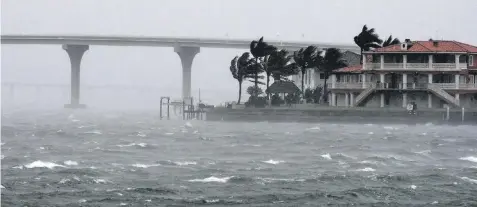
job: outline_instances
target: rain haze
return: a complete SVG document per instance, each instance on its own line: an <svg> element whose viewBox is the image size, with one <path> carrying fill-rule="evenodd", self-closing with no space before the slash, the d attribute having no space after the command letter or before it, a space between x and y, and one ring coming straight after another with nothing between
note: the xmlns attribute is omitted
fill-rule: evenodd
<svg viewBox="0 0 477 207"><path fill-rule="evenodd" d="M107 206L339 206L477 206L477 51L476 0L288 0L13 0L1 0L1 108L1 206ZM191 95L182 83L183 60L191 57L198 47L177 41L175 47L106 46L89 39L71 40L73 36L172 37L192 38L215 39L246 40L244 49L201 48L192 62ZM49 40L59 44L20 44L38 40L33 35L68 36L66 46L56 36ZM257 85L264 93L252 89L261 74L272 75L272 85ZM292 42L290 54L275 47L281 41ZM401 41L382 41L375 36L372 27L382 40L391 35ZM333 44L323 51L310 43ZM241 102L239 96L239 80L243 80ZM78 61L89 43L89 48L82 57L80 71ZM173 101L170 105L161 100L167 96ZM362 56L351 52L362 48Z"/></svg>

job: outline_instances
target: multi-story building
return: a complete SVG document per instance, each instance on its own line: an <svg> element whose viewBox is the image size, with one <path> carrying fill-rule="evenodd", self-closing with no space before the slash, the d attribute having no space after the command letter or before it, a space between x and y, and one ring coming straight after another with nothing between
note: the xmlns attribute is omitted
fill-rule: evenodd
<svg viewBox="0 0 477 207"><path fill-rule="evenodd" d="M356 106L375 107L406 107L408 103L415 102L419 108L441 108L446 106L455 107L477 107L477 47L456 41L433 40L425 41L411 41L407 39L404 43L376 49L372 51L363 52L363 64L339 69L334 72L329 82L330 94L330 106L345 106L352 107Z"/></svg>
<svg viewBox="0 0 477 207"><path fill-rule="evenodd" d="M304 76L304 88L307 89L316 89L317 87L321 87L323 86L325 77L323 73L311 68L306 71L306 72ZM350 51L345 51L343 54L343 58L347 63L349 65L356 65L360 63L360 55ZM302 77L300 72L299 74L291 76L291 80L301 89L301 79Z"/></svg>

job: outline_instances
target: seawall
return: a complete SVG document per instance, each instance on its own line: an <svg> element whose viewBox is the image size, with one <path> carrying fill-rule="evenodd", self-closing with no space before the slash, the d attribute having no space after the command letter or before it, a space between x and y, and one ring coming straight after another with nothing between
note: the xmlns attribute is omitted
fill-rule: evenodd
<svg viewBox="0 0 477 207"><path fill-rule="evenodd" d="M305 109L291 108L251 108L239 109L217 108L207 112L207 121L254 121L259 122L263 121L276 122L333 122L372 123L401 123L405 124L422 123L439 123L462 124L477 124L477 110L467 110L464 114L464 121L462 121L462 111L459 109L453 109L449 110L449 120L446 119L447 113L447 109L418 109L416 115L410 115L405 109L395 108L351 108L329 107L318 107Z"/></svg>

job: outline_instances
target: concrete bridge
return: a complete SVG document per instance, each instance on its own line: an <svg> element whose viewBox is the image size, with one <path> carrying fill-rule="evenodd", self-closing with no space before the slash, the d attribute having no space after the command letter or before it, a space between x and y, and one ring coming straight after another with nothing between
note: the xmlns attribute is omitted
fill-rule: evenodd
<svg viewBox="0 0 477 207"><path fill-rule="evenodd" d="M248 49L251 40L223 39L201 38L159 37L110 36L85 36L55 35L1 35L1 44L42 44L40 45L51 44L62 45L62 47L69 55L71 66L71 99L70 104L65 105L65 107L72 108L80 108L85 107L80 101L80 65L83 54L88 50L90 45L117 46L139 46L162 47L173 47L175 52L179 55L182 65L182 97L185 98L191 97L191 69L193 60L196 54L200 52L200 47L215 48L225 48ZM293 51L311 45L324 49L332 47L338 48L344 51L348 51L359 52L359 48L353 45L341 44L333 44L313 42L270 41L267 42L281 48Z"/></svg>

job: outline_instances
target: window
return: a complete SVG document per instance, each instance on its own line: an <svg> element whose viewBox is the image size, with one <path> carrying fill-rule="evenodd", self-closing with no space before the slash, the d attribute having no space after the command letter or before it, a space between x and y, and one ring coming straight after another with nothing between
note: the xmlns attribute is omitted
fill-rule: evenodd
<svg viewBox="0 0 477 207"><path fill-rule="evenodd" d="M473 55L469 55L469 66L474 66L474 56Z"/></svg>
<svg viewBox="0 0 477 207"><path fill-rule="evenodd" d="M320 73L320 79L325 79L324 73Z"/></svg>

